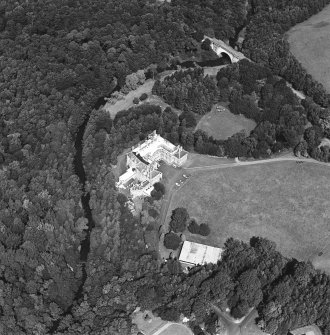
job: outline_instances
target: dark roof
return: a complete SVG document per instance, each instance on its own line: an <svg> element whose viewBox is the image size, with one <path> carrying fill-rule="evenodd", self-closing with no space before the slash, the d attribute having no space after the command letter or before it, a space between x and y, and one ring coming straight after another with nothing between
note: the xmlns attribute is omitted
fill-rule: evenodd
<svg viewBox="0 0 330 335"><path fill-rule="evenodd" d="M179 151L175 153L175 156L178 158L180 158L186 155L187 153L187 151L183 150L182 149L179 153Z"/></svg>
<svg viewBox="0 0 330 335"><path fill-rule="evenodd" d="M149 165L149 162L148 162L139 154L133 151L133 154L143 163L147 165Z"/></svg>

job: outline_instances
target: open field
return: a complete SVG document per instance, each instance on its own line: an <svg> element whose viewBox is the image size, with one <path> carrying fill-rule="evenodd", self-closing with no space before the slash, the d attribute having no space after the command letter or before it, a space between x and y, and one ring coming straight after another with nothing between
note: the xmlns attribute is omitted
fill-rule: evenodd
<svg viewBox="0 0 330 335"><path fill-rule="evenodd" d="M181 206L186 207L190 215L200 222L208 222L211 228L211 234L207 237L185 233L186 239L221 247L228 237L232 237L247 241L253 236L262 236L276 242L279 251L289 257L294 257L301 260L311 260L317 268L330 271L330 227L328 223L330 216L330 201L329 197L330 187L330 170L328 166L310 163L300 164L289 162L272 162L265 164L245 166L227 167L215 170L199 171L191 172L192 176L181 188L174 193L168 213L167 222L172 209Z"/></svg>
<svg viewBox="0 0 330 335"><path fill-rule="evenodd" d="M221 106L221 111L217 111L215 105L210 112L203 116L197 124L196 129L200 129L204 131L209 135L214 137L216 139L223 140L244 129L246 130L248 134L255 128L256 124L253 120L248 119L242 115L235 115L230 112L226 107Z"/></svg>
<svg viewBox="0 0 330 335"><path fill-rule="evenodd" d="M330 48L330 5L328 5L320 12L309 19L295 26L287 33L287 37L291 51L297 59L301 62L303 66L313 77L313 78L322 83L328 92L330 92L330 60L329 56Z"/></svg>

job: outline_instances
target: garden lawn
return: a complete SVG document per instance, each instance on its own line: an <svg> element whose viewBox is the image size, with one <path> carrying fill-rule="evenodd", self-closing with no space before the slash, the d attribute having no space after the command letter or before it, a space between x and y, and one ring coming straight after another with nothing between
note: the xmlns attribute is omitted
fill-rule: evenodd
<svg viewBox="0 0 330 335"><path fill-rule="evenodd" d="M330 92L330 60L329 56L330 48L330 5L328 5L320 12L309 19L295 26L286 34L290 46L290 50L312 77L322 83L328 92Z"/></svg>
<svg viewBox="0 0 330 335"><path fill-rule="evenodd" d="M213 170L193 172L187 183L174 193L168 213L167 222L172 209L178 207L186 207L191 217L195 217L199 223L205 222L209 224L211 229L211 234L207 237L185 233L187 239L193 241L221 247L230 236L247 242L253 236L262 236L276 242L278 250L286 256L304 260L311 260L315 266L330 272L330 227L329 223L330 215L330 167L309 163L298 164L294 162L276 162L258 165L231 167ZM321 251L323 256L317 256Z"/></svg>
<svg viewBox="0 0 330 335"><path fill-rule="evenodd" d="M249 119L242 115L235 115L226 108L221 105L221 111L217 111L215 105L211 111L203 116L198 123L196 129L200 129L206 132L209 136L213 136L215 139L222 140L226 139L236 133L244 129L246 130L248 134L255 128L256 124L253 120Z"/></svg>

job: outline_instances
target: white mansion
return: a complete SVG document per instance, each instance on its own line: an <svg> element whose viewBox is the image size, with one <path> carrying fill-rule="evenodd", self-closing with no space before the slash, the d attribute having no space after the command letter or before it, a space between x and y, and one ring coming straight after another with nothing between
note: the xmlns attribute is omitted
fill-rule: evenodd
<svg viewBox="0 0 330 335"><path fill-rule="evenodd" d="M127 154L127 171L119 177L119 181L116 183L116 187L120 189L129 189L130 193L132 197L145 196L150 196L154 184L162 179L162 173L158 169L160 160L175 167L180 166L187 160L188 153L183 150L181 146L176 146L153 131L146 140L133 147L131 151Z"/></svg>

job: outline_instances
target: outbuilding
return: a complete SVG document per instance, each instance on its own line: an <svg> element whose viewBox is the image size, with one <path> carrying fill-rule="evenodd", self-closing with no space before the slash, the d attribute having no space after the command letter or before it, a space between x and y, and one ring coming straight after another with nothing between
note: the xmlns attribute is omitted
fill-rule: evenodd
<svg viewBox="0 0 330 335"><path fill-rule="evenodd" d="M215 264L221 259L221 255L224 249L189 241L184 241L180 254L179 260L183 266L190 267L200 264L201 265L208 263L212 263Z"/></svg>

